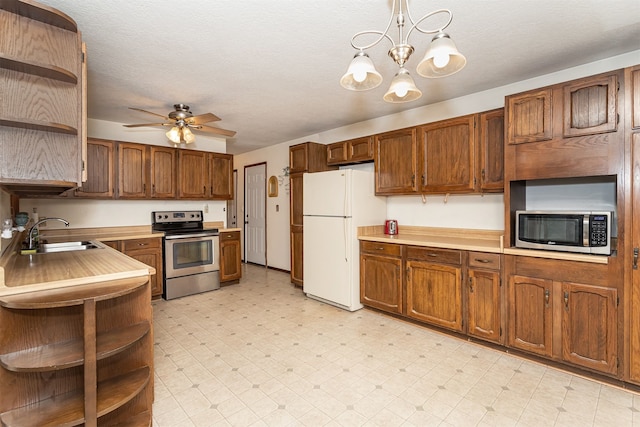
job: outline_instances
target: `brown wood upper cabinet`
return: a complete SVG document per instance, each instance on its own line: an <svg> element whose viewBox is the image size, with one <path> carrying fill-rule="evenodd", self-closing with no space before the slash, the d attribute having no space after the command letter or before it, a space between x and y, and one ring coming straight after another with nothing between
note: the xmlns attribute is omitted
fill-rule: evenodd
<svg viewBox="0 0 640 427"><path fill-rule="evenodd" d="M128 198L139 199L143 199L147 198L149 194L148 177L148 167L147 163L148 155L147 145L132 143L118 142L117 146L118 166L118 173L117 198L124 199Z"/></svg>
<svg viewBox="0 0 640 427"><path fill-rule="evenodd" d="M374 145L375 191L377 195L409 194L417 192L418 188L417 172L418 174L417 128L413 127L381 134L375 136Z"/></svg>
<svg viewBox="0 0 640 427"><path fill-rule="evenodd" d="M374 161L373 146L373 137L370 136L339 142L327 145L327 165L335 165L357 163L370 161Z"/></svg>
<svg viewBox="0 0 640 427"><path fill-rule="evenodd" d="M482 113L469 115L377 135L374 140L376 195L409 194L439 194L454 193L503 192L503 140L504 119L503 108Z"/></svg>
<svg viewBox="0 0 640 427"><path fill-rule="evenodd" d="M229 154L213 153L209 153L208 157L209 165L209 178L210 198L218 200L229 200L233 199L234 190L233 187L233 156Z"/></svg>
<svg viewBox="0 0 640 427"><path fill-rule="evenodd" d="M115 193L114 188L114 156L115 142L113 141L96 139L87 139L87 179L82 185L74 190L72 194L74 197L91 198L113 198Z"/></svg>
<svg viewBox="0 0 640 427"><path fill-rule="evenodd" d="M477 181L476 174L476 115L470 115L420 126L420 174L419 193L429 193L473 192Z"/></svg>
<svg viewBox="0 0 640 427"><path fill-rule="evenodd" d="M548 140L552 138L552 122L551 118L552 98L552 91L549 87L545 89L539 89L507 97L505 104L508 118L507 135L507 142L510 144L517 144Z"/></svg>
<svg viewBox="0 0 640 427"><path fill-rule="evenodd" d="M176 179L177 163L177 150L171 147L149 146L149 156L151 192L151 198L168 199L176 198L177 193Z"/></svg>
<svg viewBox="0 0 640 427"><path fill-rule="evenodd" d="M618 117L617 112L618 76L615 74L607 74L579 80L568 84L563 87L564 93L564 106L563 110L564 126L564 137L582 136L608 132L613 132L617 130Z"/></svg>
<svg viewBox="0 0 640 427"><path fill-rule="evenodd" d="M188 199L206 199L208 194L207 190L208 176L208 160L207 153L198 151L188 150L179 150L178 155L178 197Z"/></svg>

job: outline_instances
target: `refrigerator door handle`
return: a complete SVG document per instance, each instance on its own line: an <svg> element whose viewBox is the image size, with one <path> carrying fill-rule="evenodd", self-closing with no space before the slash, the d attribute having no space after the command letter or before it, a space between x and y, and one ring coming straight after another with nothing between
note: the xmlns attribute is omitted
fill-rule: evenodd
<svg viewBox="0 0 640 427"><path fill-rule="evenodd" d="M347 237L348 231L348 221L346 217L344 217L343 220L343 240L344 246L345 262L349 262L348 255L348 235Z"/></svg>

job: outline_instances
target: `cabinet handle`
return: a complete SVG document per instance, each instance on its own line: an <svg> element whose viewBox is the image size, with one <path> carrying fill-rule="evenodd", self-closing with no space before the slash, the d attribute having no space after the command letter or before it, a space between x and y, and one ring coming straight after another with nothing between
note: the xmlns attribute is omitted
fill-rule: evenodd
<svg viewBox="0 0 640 427"><path fill-rule="evenodd" d="M432 258L438 257L438 255L434 253L428 253L429 258L430 257L434 257Z"/></svg>
<svg viewBox="0 0 640 427"><path fill-rule="evenodd" d="M470 293L473 293L474 292L473 281L472 277L469 277L469 285Z"/></svg>
<svg viewBox="0 0 640 427"><path fill-rule="evenodd" d="M474 259L474 261L481 263L482 263L486 264L491 262L490 260L484 259L476 259L478 258Z"/></svg>
<svg viewBox="0 0 640 427"><path fill-rule="evenodd" d="M633 251L633 269L636 270L638 269L638 262L639 248L634 248Z"/></svg>
<svg viewBox="0 0 640 427"><path fill-rule="evenodd" d="M415 175L416 174L412 175L411 180L411 185L414 186L415 186Z"/></svg>
<svg viewBox="0 0 640 427"><path fill-rule="evenodd" d="M569 294L568 292L564 292L564 298L565 310L568 311L569 309L568 302L569 298Z"/></svg>
<svg viewBox="0 0 640 427"><path fill-rule="evenodd" d="M381 251L384 250L384 247L377 247L376 249Z"/></svg>
<svg viewBox="0 0 640 427"><path fill-rule="evenodd" d="M425 184L425 178L424 173L421 177L421 183L423 187Z"/></svg>
<svg viewBox="0 0 640 427"><path fill-rule="evenodd" d="M549 306L550 292L547 288L545 291L545 307L548 308Z"/></svg>

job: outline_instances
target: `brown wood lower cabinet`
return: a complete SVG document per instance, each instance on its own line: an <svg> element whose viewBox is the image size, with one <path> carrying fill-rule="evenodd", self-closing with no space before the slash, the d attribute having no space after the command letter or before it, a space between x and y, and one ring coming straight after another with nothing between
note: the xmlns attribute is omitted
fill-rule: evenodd
<svg viewBox="0 0 640 427"><path fill-rule="evenodd" d="M241 264L241 248L240 231L226 231L220 233L220 283L229 283L238 282L242 275Z"/></svg>
<svg viewBox="0 0 640 427"><path fill-rule="evenodd" d="M99 283L0 297L0 381L4 392L0 394L0 424L4 426L19 425L39 426L48 425L151 425L151 414L153 398L153 354L152 313L148 275Z"/></svg>
<svg viewBox="0 0 640 427"><path fill-rule="evenodd" d="M406 279L406 315L412 318L457 331L462 331L463 326L462 317L462 251L412 247L408 247L406 253L407 260L406 265L407 274Z"/></svg>
<svg viewBox="0 0 640 427"><path fill-rule="evenodd" d="M502 331L501 281L501 255L475 252L469 252L468 267L467 309L468 321L467 333L475 337L496 342L501 342Z"/></svg>
<svg viewBox="0 0 640 427"><path fill-rule="evenodd" d="M505 272L508 278L509 336L508 345L516 348L604 373L618 375L618 289L608 286L607 265L516 256L507 256Z"/></svg>
<svg viewBox="0 0 640 427"><path fill-rule="evenodd" d="M123 240L107 241L102 243L126 254L126 255L154 268L157 271L155 275L150 276L151 288L151 294L152 298L158 298L162 296L163 290L163 269L162 246L162 237L153 238L147 238Z"/></svg>
<svg viewBox="0 0 640 427"><path fill-rule="evenodd" d="M403 310L403 292L402 245L385 244L374 242L360 242L361 253L360 262L360 298L362 304L389 312L401 314Z"/></svg>

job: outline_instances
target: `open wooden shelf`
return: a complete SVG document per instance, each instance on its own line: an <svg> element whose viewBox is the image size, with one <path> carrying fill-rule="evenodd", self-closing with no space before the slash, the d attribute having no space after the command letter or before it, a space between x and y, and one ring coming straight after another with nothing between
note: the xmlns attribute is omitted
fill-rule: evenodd
<svg viewBox="0 0 640 427"><path fill-rule="evenodd" d="M59 370L81 365L84 363L84 344L82 339L56 343L14 352L0 356L0 365L8 370L16 372L45 372ZM147 334L151 328L149 322L145 321L123 329L106 332L97 336L97 361L118 353L130 347Z"/></svg>
<svg viewBox="0 0 640 427"><path fill-rule="evenodd" d="M0 125L5 126L26 129L51 132L72 135L77 135L78 133L77 129L73 127L64 124L34 120L26 118L4 118L0 117Z"/></svg>
<svg viewBox="0 0 640 427"><path fill-rule="evenodd" d="M84 413L84 392L73 392L57 396L0 414L0 421L7 426L54 426L65 425L70 426L79 425L85 422ZM97 390L97 412L98 418L124 405L140 393L149 382L150 378L150 368L146 366L139 369L99 383Z"/></svg>
<svg viewBox="0 0 640 427"><path fill-rule="evenodd" d="M67 15L53 8L27 0L20 0L16 1L6 0L0 0L0 9L6 10L12 13L32 19L70 31L77 32L77 25L75 21Z"/></svg>
<svg viewBox="0 0 640 427"><path fill-rule="evenodd" d="M106 283L101 283L82 285L75 287L65 287L44 291L2 297L0 300L0 306L13 309L41 309L82 305L86 299L94 299L98 301L114 298L134 292L139 288L145 286L148 281L148 275L130 278L110 281Z"/></svg>
<svg viewBox="0 0 640 427"><path fill-rule="evenodd" d="M50 64L41 63L33 61L27 61L9 55L5 53L0 52L0 68L47 78L77 85L78 79L77 75L63 68Z"/></svg>

